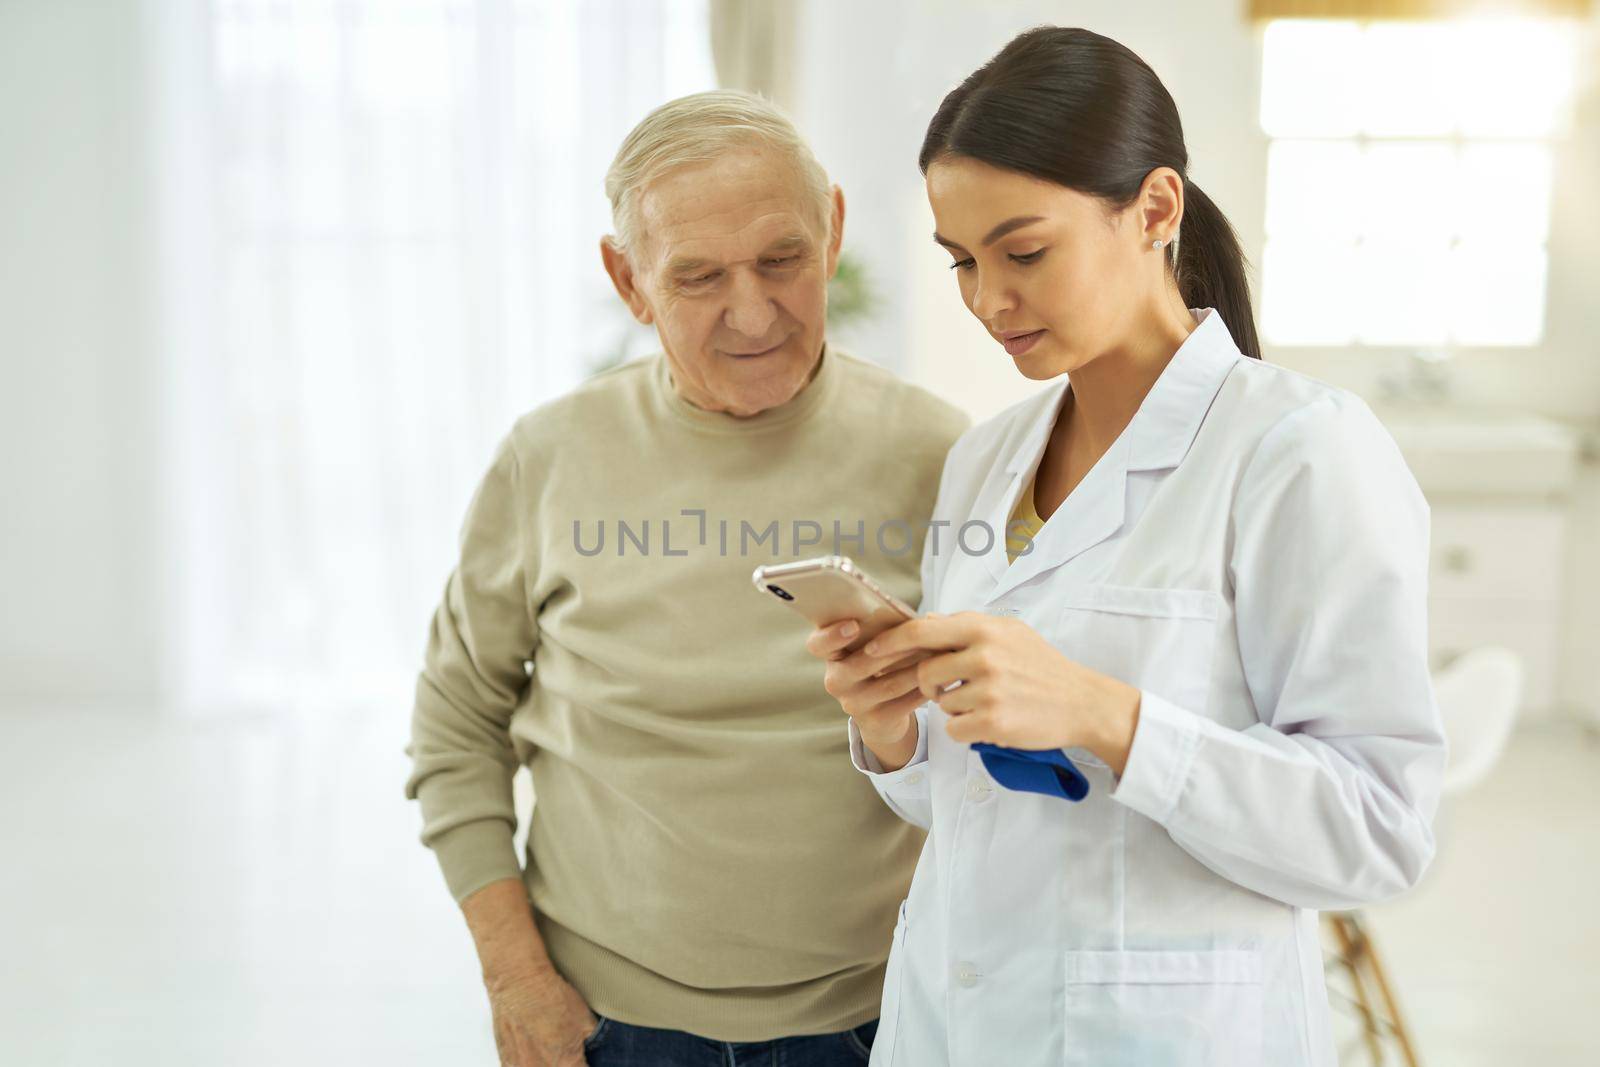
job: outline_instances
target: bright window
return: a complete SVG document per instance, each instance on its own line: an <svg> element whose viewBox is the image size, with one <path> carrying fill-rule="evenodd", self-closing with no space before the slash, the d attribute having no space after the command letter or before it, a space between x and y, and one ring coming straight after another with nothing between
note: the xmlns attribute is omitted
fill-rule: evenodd
<svg viewBox="0 0 1600 1067"><path fill-rule="evenodd" d="M1516 19L1433 22L1274 21L1265 29L1261 117L1269 143L1262 305L1262 328L1268 342L1285 345L1533 345L1543 334L1553 150L1570 102L1575 57L1572 26L1557 20Z"/></svg>

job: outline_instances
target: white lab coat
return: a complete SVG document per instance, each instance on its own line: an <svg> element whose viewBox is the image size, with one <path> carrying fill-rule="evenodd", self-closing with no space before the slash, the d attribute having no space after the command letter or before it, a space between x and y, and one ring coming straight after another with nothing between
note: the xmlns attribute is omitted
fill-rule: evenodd
<svg viewBox="0 0 1600 1067"><path fill-rule="evenodd" d="M923 565L923 611L989 611L1021 618L1073 660L1141 688L1141 715L1123 777L1082 749L1067 749L1092 783L1082 803L1000 788L973 751L947 737L945 714L932 702L917 709L918 751L906 767L884 774L849 723L852 758L895 812L930 832L893 937L873 1067L1129 1067L1334 1065L1316 910L1354 908L1413 886L1433 854L1431 826L1446 749L1425 659L1428 508L1390 436L1356 396L1285 369L1241 356L1216 311L1206 309L1123 433L1046 523L1029 552L1008 565L1002 531L1041 454L1067 387L1065 380L964 434L946 461ZM958 528L979 518L996 534L986 554L981 527Z"/></svg>

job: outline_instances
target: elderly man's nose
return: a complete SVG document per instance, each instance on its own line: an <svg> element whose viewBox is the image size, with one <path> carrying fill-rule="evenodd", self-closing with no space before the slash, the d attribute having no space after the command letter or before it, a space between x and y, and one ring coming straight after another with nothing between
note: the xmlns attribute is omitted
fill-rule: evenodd
<svg viewBox="0 0 1600 1067"><path fill-rule="evenodd" d="M749 278L737 278L733 284L724 318L728 327L747 337L754 338L764 338L776 319L777 311L773 302L766 293L758 280Z"/></svg>

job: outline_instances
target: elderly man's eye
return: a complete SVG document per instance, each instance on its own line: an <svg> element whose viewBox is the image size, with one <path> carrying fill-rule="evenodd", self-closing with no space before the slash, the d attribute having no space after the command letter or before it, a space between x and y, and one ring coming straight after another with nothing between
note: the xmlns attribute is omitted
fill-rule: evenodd
<svg viewBox="0 0 1600 1067"><path fill-rule="evenodd" d="M800 258L797 254L787 256L770 258L764 261L764 265L770 267L782 267L791 266L797 263Z"/></svg>

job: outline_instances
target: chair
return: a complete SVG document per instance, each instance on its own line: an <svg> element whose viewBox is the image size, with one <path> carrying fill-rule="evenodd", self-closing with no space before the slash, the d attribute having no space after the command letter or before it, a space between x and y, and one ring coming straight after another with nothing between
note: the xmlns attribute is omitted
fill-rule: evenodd
<svg viewBox="0 0 1600 1067"><path fill-rule="evenodd" d="M1447 798L1483 782L1502 755L1513 728L1523 689L1523 665L1517 654L1500 647L1483 647L1462 655L1434 674L1434 688L1450 751L1441 789ZM1405 1067L1418 1067L1418 1057L1381 959L1360 911L1323 913L1323 925L1335 943L1327 958L1327 969L1344 971L1353 992L1346 999L1330 985L1330 994L1354 1006L1370 1063L1385 1064L1385 1046L1393 1042Z"/></svg>
<svg viewBox="0 0 1600 1067"><path fill-rule="evenodd" d="M1451 749L1442 787L1447 797L1467 790L1485 779L1502 754L1514 726L1523 690L1523 665L1516 653L1502 647L1483 647L1465 654L1434 675L1434 689Z"/></svg>

